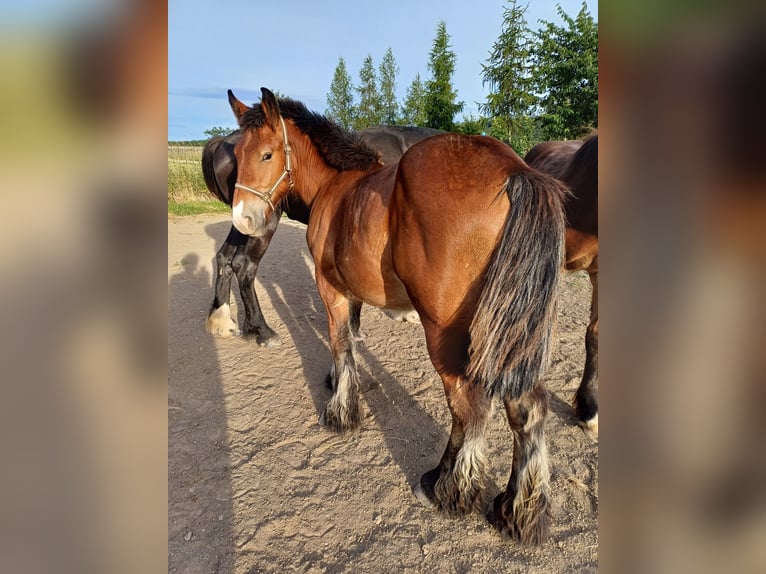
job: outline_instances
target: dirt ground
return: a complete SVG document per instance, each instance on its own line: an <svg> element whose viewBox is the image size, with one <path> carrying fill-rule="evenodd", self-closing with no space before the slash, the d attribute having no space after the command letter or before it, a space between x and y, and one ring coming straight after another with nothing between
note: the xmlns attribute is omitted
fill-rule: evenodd
<svg viewBox="0 0 766 574"><path fill-rule="evenodd" d="M330 393L323 384L330 365L325 312L316 290L303 225L283 220L259 269L255 287L268 324L281 336L282 345L266 349L244 339L214 339L203 328L212 297L213 256L231 227L227 215L206 215L168 219L168 309L169 571L185 573L236 572L444 572L596 572L598 560L598 447L575 423L570 404L579 381L584 358L584 333L589 312L590 285L586 274L566 275L557 331L559 343L546 378L551 395L551 413L546 428L552 478L554 525L551 539L540 548L526 548L502 539L479 512L462 518L449 518L421 506L411 492L422 474L437 464L447 441L450 417L440 382L427 356L421 326L393 322L375 308L363 307L361 328L367 338L360 346L361 393L364 410L362 431L341 437L319 426L318 418ZM496 409L488 430L488 455L495 490L505 487L510 471L513 441L502 408ZM231 310L235 320L242 309L236 287Z"/></svg>

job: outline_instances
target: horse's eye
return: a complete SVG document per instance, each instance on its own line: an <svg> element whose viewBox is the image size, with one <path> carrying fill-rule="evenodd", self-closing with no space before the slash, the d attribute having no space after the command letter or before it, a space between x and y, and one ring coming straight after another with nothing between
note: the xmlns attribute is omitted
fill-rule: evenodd
<svg viewBox="0 0 766 574"><path fill-rule="evenodd" d="M267 161L271 159L272 155L272 153L271 152L267 152L263 154L262 161Z"/></svg>

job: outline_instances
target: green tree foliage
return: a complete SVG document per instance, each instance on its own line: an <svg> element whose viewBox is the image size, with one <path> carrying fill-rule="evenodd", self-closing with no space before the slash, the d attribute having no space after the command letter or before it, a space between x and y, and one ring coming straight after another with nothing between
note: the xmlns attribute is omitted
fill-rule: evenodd
<svg viewBox="0 0 766 574"><path fill-rule="evenodd" d="M380 96L382 123L389 125L394 125L398 123L399 115L399 106L396 96L396 79L399 69L397 65L391 48L389 47L384 56L379 67L380 89Z"/></svg>
<svg viewBox="0 0 766 574"><path fill-rule="evenodd" d="M377 81L372 56L368 55L364 61L360 73L360 83L356 90L359 96L359 101L356 107L355 119L354 124L355 129L362 129L380 124L382 120L382 114L381 97L377 87Z"/></svg>
<svg viewBox="0 0 766 574"><path fill-rule="evenodd" d="M462 121L454 124L454 132L470 135L480 135L484 130L484 122L482 118L476 118L472 115L467 118L464 116Z"/></svg>
<svg viewBox="0 0 766 574"><path fill-rule="evenodd" d="M344 128L350 129L354 122L354 102L351 78L347 70L344 59L341 57L335 71L334 75L327 98L327 108L325 112L326 116L335 121Z"/></svg>
<svg viewBox="0 0 766 574"><path fill-rule="evenodd" d="M482 65L484 85L489 87L489 93L485 103L479 105L479 111L492 119L489 134L508 143L519 153L523 153L534 145L534 122L531 117L534 112L537 99L534 93L534 84L530 68L531 44L530 33L524 16L527 6L520 7L516 0L508 0L503 13L503 24L500 35L494 44L486 63Z"/></svg>
<svg viewBox="0 0 766 574"><path fill-rule="evenodd" d="M565 26L558 26L549 22L543 22L544 26L536 34L538 42L533 51L532 58L535 65L535 79L543 113L541 118L545 139L577 139L597 125L598 115L598 25L588 11L587 6L583 1L581 9L575 18L568 16L561 7L557 6L559 16L563 19Z"/></svg>
<svg viewBox="0 0 766 574"><path fill-rule="evenodd" d="M205 129L203 133L210 139L220 136L226 136L233 132L236 128L221 127L217 126L206 130Z"/></svg>
<svg viewBox="0 0 766 574"><path fill-rule="evenodd" d="M402 107L402 113L401 122L405 125L425 126L427 121L427 117L425 109L425 101L426 89L418 73L410 85L407 91L404 103Z"/></svg>
<svg viewBox="0 0 766 574"><path fill-rule="evenodd" d="M427 127L451 131L453 128L455 115L464 109L464 101L457 102L457 93L452 84L452 76L455 70L456 54L450 49L449 38L444 21L440 21L437 27L437 32L430 55L428 67L431 72L431 77L426 83L425 107Z"/></svg>

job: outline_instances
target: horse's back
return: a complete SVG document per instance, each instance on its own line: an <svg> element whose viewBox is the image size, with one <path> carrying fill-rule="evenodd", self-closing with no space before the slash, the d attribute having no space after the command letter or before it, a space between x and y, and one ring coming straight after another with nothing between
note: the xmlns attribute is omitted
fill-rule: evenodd
<svg viewBox="0 0 766 574"><path fill-rule="evenodd" d="M547 141L538 143L525 155L524 160L531 167L560 179L563 175L575 154L582 144L582 141L572 140L567 141Z"/></svg>
<svg viewBox="0 0 766 574"><path fill-rule="evenodd" d="M413 126L392 126L382 125L365 129L359 132L363 140L380 154L380 159L384 165L390 165L399 161L402 155L415 143L431 136L440 134L445 132L436 129Z"/></svg>

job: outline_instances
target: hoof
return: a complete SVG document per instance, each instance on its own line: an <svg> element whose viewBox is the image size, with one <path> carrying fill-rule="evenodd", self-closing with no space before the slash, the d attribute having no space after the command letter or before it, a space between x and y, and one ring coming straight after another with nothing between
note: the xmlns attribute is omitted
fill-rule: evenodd
<svg viewBox="0 0 766 574"><path fill-rule="evenodd" d="M367 338L366 337L365 333L360 330L356 332L351 331L351 335L352 339L357 342L361 342L365 340Z"/></svg>
<svg viewBox="0 0 766 574"><path fill-rule="evenodd" d="M220 307L211 311L206 321L206 331L211 334L223 338L227 338L239 336L240 332L236 323L231 319L230 312L230 307L227 303Z"/></svg>
<svg viewBox="0 0 766 574"><path fill-rule="evenodd" d="M504 540L511 539L523 545L534 546L543 544L549 537L551 518L547 508L534 515L526 517L526 525L523 520L517 521L513 514L513 504L506 501L505 494L501 493L495 498L486 515L488 522L500 533Z"/></svg>
<svg viewBox="0 0 766 574"><path fill-rule="evenodd" d="M578 425L582 427L586 434L592 438L597 439L598 437L598 413L594 417L586 421L578 420Z"/></svg>
<svg viewBox="0 0 766 574"><path fill-rule="evenodd" d="M361 418L358 410L349 412L343 417L340 416L326 408L324 412L320 415L319 422L320 425L333 431L339 434L344 434L356 431L361 425Z"/></svg>
<svg viewBox="0 0 766 574"><path fill-rule="evenodd" d="M584 429L586 434L592 438L597 439L598 435L598 403L592 398L586 398L578 400L577 395L573 402L573 406L578 425Z"/></svg>
<svg viewBox="0 0 766 574"><path fill-rule="evenodd" d="M413 493L415 497L425 508L430 509L436 509L436 505L428 496L425 492L421 484L419 484L414 488Z"/></svg>
<svg viewBox="0 0 766 574"><path fill-rule="evenodd" d="M397 310L386 308L381 308L381 311L392 320L402 322L416 324L421 324L419 314L414 309L404 310Z"/></svg>
<svg viewBox="0 0 766 574"><path fill-rule="evenodd" d="M427 508L432 509L439 509L435 494L435 486L440 474L439 468L438 467L423 474L417 486L413 489L413 493L418 501Z"/></svg>
<svg viewBox="0 0 766 574"><path fill-rule="evenodd" d="M281 345L281 339L277 333L267 327L262 329L258 329L246 328L242 336L246 339L249 340L255 339L255 341L259 346L267 348L275 347Z"/></svg>

